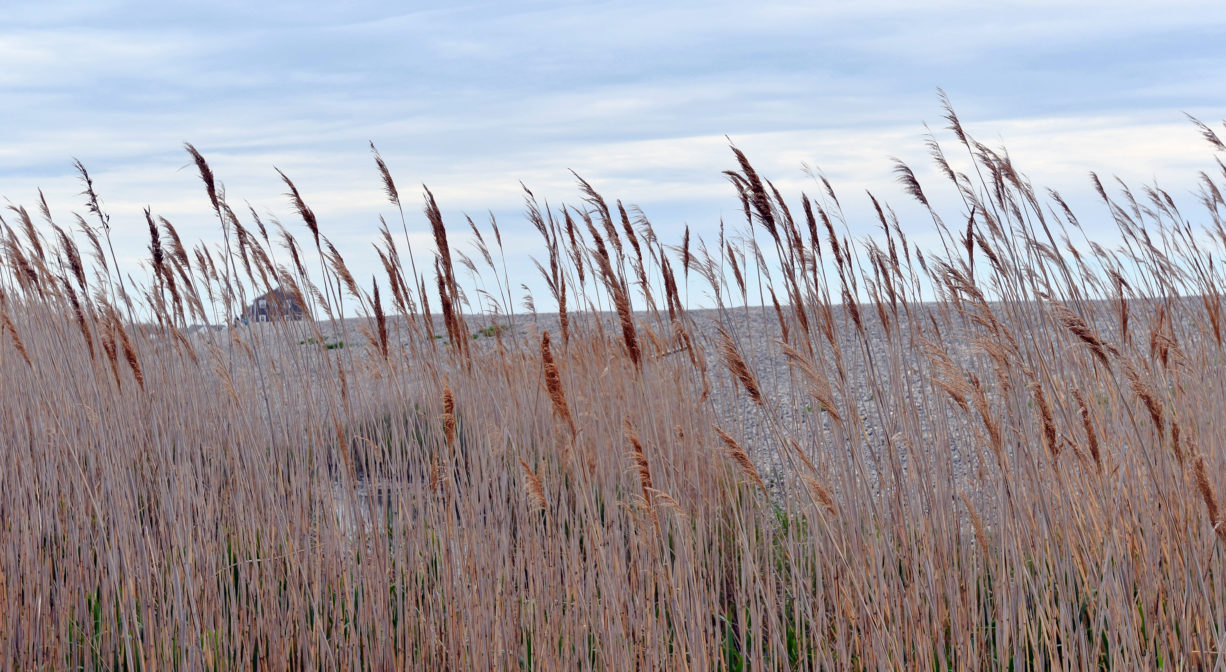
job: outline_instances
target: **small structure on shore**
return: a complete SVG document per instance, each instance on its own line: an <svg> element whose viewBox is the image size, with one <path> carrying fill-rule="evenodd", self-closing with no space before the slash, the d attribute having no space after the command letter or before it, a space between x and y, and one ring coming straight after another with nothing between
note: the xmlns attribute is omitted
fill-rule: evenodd
<svg viewBox="0 0 1226 672"><path fill-rule="evenodd" d="M305 317L305 311L302 305L288 292L278 287L258 297L248 306L244 310L240 320L243 324L286 320L299 321Z"/></svg>

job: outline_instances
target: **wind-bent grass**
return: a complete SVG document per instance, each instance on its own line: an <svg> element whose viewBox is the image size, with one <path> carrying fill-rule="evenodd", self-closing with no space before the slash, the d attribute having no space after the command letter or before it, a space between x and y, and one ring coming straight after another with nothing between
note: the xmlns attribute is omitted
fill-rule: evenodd
<svg viewBox="0 0 1226 672"><path fill-rule="evenodd" d="M881 238L852 247L833 188L791 206L739 151L729 178L745 206L746 242L685 237L675 249L581 180L582 205L543 210L529 194L528 219L543 236L542 271L559 309L553 333L537 333L511 314L499 229L473 225L478 263L451 250L438 206L427 191L425 208L437 246L433 280L403 266L396 237L383 226L380 276L363 290L288 176L291 204L312 233L306 249L284 228L270 234L255 213L247 224L227 204L204 157L189 146L225 235L224 246L186 248L171 223L148 214L153 281L133 287L103 252L109 221L89 187L91 213L101 226L64 227L41 202L41 224L18 206L3 221L0 278L0 443L0 643L6 669L901 669L1178 669L1220 666L1226 641L1226 524L1221 503L1226 429L1221 258L1226 242L1222 180L1202 174L1203 209L1189 221L1159 188L1102 196L1123 243L1110 251L1090 239L1056 192L1043 199L1005 157L971 139L950 110L948 122L969 169L958 173L933 138L932 157L965 202L963 211L931 216L944 250L917 250L889 208L879 205ZM253 297L278 285L320 318L191 334L188 325L236 315ZM474 315L453 270L456 260L483 276L498 314ZM690 283L705 286L721 305L702 316L686 309ZM911 169L896 170L908 192L932 210ZM374 155L392 205L401 206L389 169ZM732 308L762 296L763 309Z"/></svg>

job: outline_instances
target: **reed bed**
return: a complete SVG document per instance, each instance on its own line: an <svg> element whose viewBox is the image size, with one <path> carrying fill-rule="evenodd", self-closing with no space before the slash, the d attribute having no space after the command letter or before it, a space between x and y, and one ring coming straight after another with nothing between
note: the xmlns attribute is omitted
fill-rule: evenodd
<svg viewBox="0 0 1226 672"><path fill-rule="evenodd" d="M647 218L580 181L576 205L547 207L526 191L526 220L539 231L549 317L516 305L497 224L446 223L430 191L423 198L434 249L412 250L400 193L382 156L373 154L397 226L383 223L377 271L351 269L290 177L282 175L302 236L231 207L203 155L188 145L223 236L190 248L171 223L147 211L150 280L136 284L109 247L111 222L83 165L86 210L65 223L46 206L9 208L0 224L0 443L0 665L5 669L502 669L509 670L1018 669L1212 669L1226 659L1226 478L1226 391L1222 316L1225 174L1201 174L1198 212L1186 217L1161 188L1095 184L1119 242L1110 250L1088 233L1058 193L1036 190L1004 154L975 141L948 109L949 140L929 139L932 158L963 207L938 213L909 166L897 164L898 180L931 216L905 225L875 197L877 234L854 242L835 190L823 177L791 203L734 147L727 179L744 207L740 227L662 243ZM254 297L278 286L307 307L308 319L194 332L188 325L231 321ZM907 235L936 231L942 244L922 251ZM689 310L689 294L712 296L711 310ZM458 282L457 264L481 280L480 290ZM459 230L472 240L468 254L448 242ZM1225 149L1209 127L1196 122L1216 152Z"/></svg>

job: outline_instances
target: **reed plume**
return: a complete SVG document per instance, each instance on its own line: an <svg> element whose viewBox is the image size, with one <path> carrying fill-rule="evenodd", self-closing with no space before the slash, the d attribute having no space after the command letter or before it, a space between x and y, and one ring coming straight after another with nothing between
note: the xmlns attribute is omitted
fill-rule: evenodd
<svg viewBox="0 0 1226 672"><path fill-rule="evenodd" d="M730 456L744 475L765 494L770 495L759 473L744 448L729 434L718 426L714 426L715 431L728 450Z"/></svg>
<svg viewBox="0 0 1226 672"><path fill-rule="evenodd" d="M9 314L7 307L7 302L2 291L0 293L0 325L11 340L19 353L28 366L33 366L28 352Z"/></svg>
<svg viewBox="0 0 1226 672"><path fill-rule="evenodd" d="M1118 356L1118 351L1104 342L1089 326L1081 317L1062 304L1052 303L1049 307L1061 325L1078 337L1091 351L1104 367L1110 366L1106 355Z"/></svg>
<svg viewBox="0 0 1226 672"><path fill-rule="evenodd" d="M1158 434L1161 435L1165 429L1164 412L1161 403L1141 378L1135 367L1129 362L1125 362L1124 372L1129 383L1130 388L1134 395L1142 401Z"/></svg>
<svg viewBox="0 0 1226 672"><path fill-rule="evenodd" d="M1088 449L1097 469L1101 474L1103 468L1101 450L1097 433L1094 427L1090 416L1090 412L1085 400L1080 390L1073 388L1073 395L1078 405L1079 413L1087 439Z"/></svg>
<svg viewBox="0 0 1226 672"><path fill-rule="evenodd" d="M455 411L455 401L451 388L445 383L443 391L443 411L442 418L443 424L445 445L450 446L454 446L455 442L457 422Z"/></svg>
<svg viewBox="0 0 1226 672"><path fill-rule="evenodd" d="M626 439L631 445L631 458L634 463L640 486L640 490L644 505L653 524L658 534L659 530L659 521L653 502L653 492L655 492L649 464L639 437L629 419L625 419L624 423L623 432Z"/></svg>
<svg viewBox="0 0 1226 672"><path fill-rule="evenodd" d="M570 411L562 385L560 373L552 352L549 332L542 333L540 349L541 353L546 390L550 398L554 413L557 418L565 422L570 431L572 438L577 434L576 426Z"/></svg>
<svg viewBox="0 0 1226 672"><path fill-rule="evenodd" d="M1042 441L1044 449L1050 454L1054 461L1059 457L1060 445L1057 441L1057 434L1051 409L1040 385L1031 372L1031 381L1030 386L1034 401L1037 407L1042 431Z"/></svg>
<svg viewBox="0 0 1226 672"><path fill-rule="evenodd" d="M541 481L537 474L532 470L525 460L521 457L519 460L525 479L524 489L534 506L544 514L547 525L549 518L549 513L546 499Z"/></svg>
<svg viewBox="0 0 1226 672"><path fill-rule="evenodd" d="M289 190L286 195L291 198L291 203L297 213L303 220L314 239L315 247L320 248L320 231L316 215L303 199L298 189L291 179L279 169L275 169L278 174ZM210 190L210 198L215 199L214 193Z"/></svg>
<svg viewBox="0 0 1226 672"><path fill-rule="evenodd" d="M184 148L191 156L196 165L202 181L204 183L210 203L215 212L220 212L220 205L216 181L212 170L203 155L190 143L184 143Z"/></svg>
<svg viewBox="0 0 1226 672"><path fill-rule="evenodd" d="M760 406L764 405L762 394L756 377L750 369L739 352L729 332L722 325L719 329L720 339L720 353L726 367L742 385L752 401Z"/></svg>
<svg viewBox="0 0 1226 672"><path fill-rule="evenodd" d="M827 377L818 371L814 363L789 344L778 339L776 343L788 359L789 363L800 372L808 384L808 390L810 394L818 404L820 409L825 411L837 422L842 422L842 418L835 405L832 385Z"/></svg>
<svg viewBox="0 0 1226 672"><path fill-rule="evenodd" d="M379 288L376 278L372 276L373 299L372 300L376 321L379 351L385 361L389 359L389 351L388 332L386 319L380 297Z"/></svg>
<svg viewBox="0 0 1226 672"><path fill-rule="evenodd" d="M1226 544L1226 521L1223 517L1213 485L1214 481L1209 478L1204 456L1198 453L1193 460L1193 473L1196 486L1204 502L1209 519L1214 531L1222 542Z"/></svg>

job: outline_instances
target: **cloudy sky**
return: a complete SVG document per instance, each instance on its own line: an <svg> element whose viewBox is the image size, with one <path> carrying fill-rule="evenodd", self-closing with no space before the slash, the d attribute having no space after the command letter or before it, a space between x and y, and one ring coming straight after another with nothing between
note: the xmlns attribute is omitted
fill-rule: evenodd
<svg viewBox="0 0 1226 672"><path fill-rule="evenodd" d="M1212 168L1213 154L1182 114L1190 112L1226 132L1226 13L1219 2L858 2L520 2L425 4L357 0L304 11L298 3L214 1L186 10L175 3L9 0L0 32L0 197L33 207L41 186L58 218L84 209L71 163L75 156L89 168L115 223L117 249L138 278L146 241L141 211L146 206L175 222L184 238L214 242L221 238L182 144L190 141L209 159L233 203L248 203L299 231L273 167L293 177L327 233L356 268L373 272L370 249L380 213L390 215L367 144L373 140L388 162L409 206L409 227L424 249L429 241L417 194L428 184L457 232L465 230L464 212L481 221L497 214L518 283L538 250L535 233L523 220L521 182L552 203L578 202L572 169L610 198L640 205L667 243L688 224L699 234L739 220L739 204L720 171L733 167L729 139L791 197L814 188L806 164L827 174L855 216L869 188L907 214L907 199L892 179L890 157L900 157L926 178L925 123L944 139L937 87L946 90L965 125L988 145L1004 145L1031 179L1077 198L1088 192L1090 170L1187 194L1198 170ZM931 233L925 217L903 218L917 240ZM873 221L852 216L852 235L871 234ZM1086 197L1083 222L1105 213Z"/></svg>

